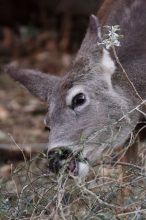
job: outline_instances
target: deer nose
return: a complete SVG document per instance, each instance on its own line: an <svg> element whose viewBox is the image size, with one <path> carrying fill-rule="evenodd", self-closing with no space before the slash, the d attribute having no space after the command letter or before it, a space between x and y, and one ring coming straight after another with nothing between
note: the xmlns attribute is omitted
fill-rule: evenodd
<svg viewBox="0 0 146 220"><path fill-rule="evenodd" d="M48 166L50 171L57 174L64 166L66 170L67 168L68 170L67 164L67 160L73 161L70 164L70 166L72 170L75 169L75 159L73 159L73 154L71 150L70 149L62 148L61 147L59 148L53 149L49 151L47 155L48 159Z"/></svg>

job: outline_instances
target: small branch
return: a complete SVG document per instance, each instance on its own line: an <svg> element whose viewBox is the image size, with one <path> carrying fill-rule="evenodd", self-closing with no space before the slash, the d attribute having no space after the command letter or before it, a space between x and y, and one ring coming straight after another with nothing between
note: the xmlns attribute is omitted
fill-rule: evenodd
<svg viewBox="0 0 146 220"><path fill-rule="evenodd" d="M118 214L117 217L122 217L133 214L137 215L139 213L146 213L146 209L140 209L142 210L139 209L137 210L125 213Z"/></svg>
<svg viewBox="0 0 146 220"><path fill-rule="evenodd" d="M81 185L77 184L77 186L83 190L85 192L92 196L98 201L101 206L104 206L109 208L113 208L120 209L121 207L122 206L113 205L115 204L110 204L106 202L99 198L100 197L96 195L96 194L89 190L83 185Z"/></svg>
<svg viewBox="0 0 146 220"><path fill-rule="evenodd" d="M122 70L126 77L126 78L132 87L134 91L140 100L143 102L143 100L141 96L139 94L132 81L129 79L128 75L122 65L118 57L114 46L112 47L114 55L116 59L116 61Z"/></svg>
<svg viewBox="0 0 146 220"><path fill-rule="evenodd" d="M143 168L134 164L123 162L119 162L121 161L117 162L103 162L102 165L112 165L116 166L120 165L122 166L126 166L142 171L143 169ZM96 163L95 165L94 163L94 167L101 165L101 163Z"/></svg>

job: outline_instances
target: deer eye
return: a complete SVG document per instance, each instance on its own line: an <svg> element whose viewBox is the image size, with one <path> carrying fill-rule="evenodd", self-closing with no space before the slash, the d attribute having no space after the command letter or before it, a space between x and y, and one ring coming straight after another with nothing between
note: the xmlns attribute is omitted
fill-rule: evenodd
<svg viewBox="0 0 146 220"><path fill-rule="evenodd" d="M86 102L86 96L82 93L80 93L75 96L74 97L72 100L71 107L73 109L74 109L82 105Z"/></svg>

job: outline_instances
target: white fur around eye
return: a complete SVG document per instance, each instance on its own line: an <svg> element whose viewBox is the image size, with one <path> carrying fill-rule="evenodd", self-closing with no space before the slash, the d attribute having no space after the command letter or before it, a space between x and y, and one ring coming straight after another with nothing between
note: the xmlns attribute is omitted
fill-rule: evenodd
<svg viewBox="0 0 146 220"><path fill-rule="evenodd" d="M73 98L78 94L81 93L85 93L83 87L78 85L79 86L75 86L69 90L67 94L66 101L67 106L71 106Z"/></svg>

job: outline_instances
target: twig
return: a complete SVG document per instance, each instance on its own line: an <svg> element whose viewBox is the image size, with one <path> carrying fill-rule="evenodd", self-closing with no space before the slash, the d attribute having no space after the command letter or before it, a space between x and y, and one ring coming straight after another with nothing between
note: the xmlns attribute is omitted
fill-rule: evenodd
<svg viewBox="0 0 146 220"><path fill-rule="evenodd" d="M146 209L140 209L142 210L137 210L125 213L118 214L117 217L122 217L133 214L142 213L146 212Z"/></svg>
<svg viewBox="0 0 146 220"><path fill-rule="evenodd" d="M98 198L100 197L98 196L94 193L86 188L84 185L80 185L76 183L78 187L82 189L84 191L92 196L98 201L100 205L105 206L109 208L117 208L115 209L120 208L121 208L121 206L113 205L115 204L110 204L106 202L105 203L102 199Z"/></svg>
<svg viewBox="0 0 146 220"><path fill-rule="evenodd" d="M116 162L103 162L104 165L113 165L118 166L118 165L131 167L132 168L142 171L142 167L138 166L134 164L123 162L117 161L119 162L114 163ZM95 163L97 164L94 164L94 167L102 164L98 163Z"/></svg>
<svg viewBox="0 0 146 220"><path fill-rule="evenodd" d="M143 100L141 96L139 94L136 88L133 83L130 79L128 75L123 67L123 66L120 61L118 57L114 46L112 46L113 52L116 59L116 61L119 65L126 77L128 81L132 87L139 99L143 102Z"/></svg>

